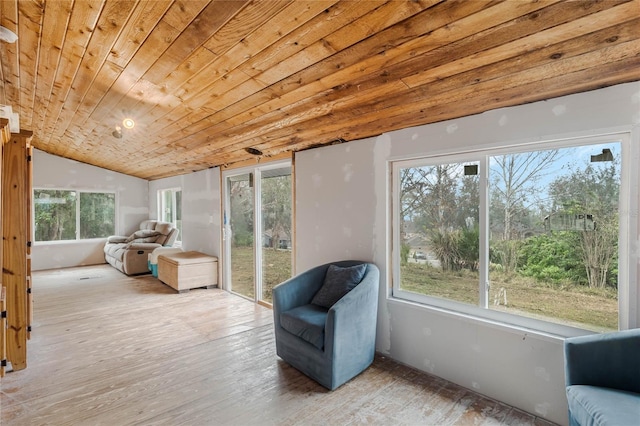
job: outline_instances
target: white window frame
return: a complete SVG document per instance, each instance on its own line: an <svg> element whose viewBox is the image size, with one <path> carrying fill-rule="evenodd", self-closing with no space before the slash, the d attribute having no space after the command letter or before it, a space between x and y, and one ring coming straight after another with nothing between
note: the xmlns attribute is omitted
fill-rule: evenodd
<svg viewBox="0 0 640 426"><path fill-rule="evenodd" d="M540 150L616 142L621 144L621 173L619 211L618 322L620 330L637 327L635 319L638 307L636 297L638 284L636 268L631 269L631 254L634 250L631 235L637 235L638 224L632 220L633 212L638 212L638 199L640 194L637 183L638 175L637 167L632 167L632 159L638 157L638 148L631 145L631 132L617 132L608 134L551 140L541 142L490 148L462 153L442 154L417 158L399 159L390 160L389 165L391 188L391 268L392 289L389 299L417 304L426 309L431 309L495 324L501 326L513 327L563 337L575 336L594 332L570 326L489 309L488 302L489 270L488 272L489 240L488 190L489 158L492 156ZM480 165L480 235L479 298L479 306L470 305L455 301L400 290L400 219L398 214L400 203L400 169L429 165L466 162L478 161Z"/></svg>
<svg viewBox="0 0 640 426"><path fill-rule="evenodd" d="M76 200L76 220L75 239L71 240L62 240L36 241L35 232L36 234L36 221L35 202L32 202L31 211L31 218L32 234L31 238L34 245L55 244L75 243L81 241L104 240L108 237L86 238L80 238L80 193L99 193L114 194L114 232L117 233L118 227L119 195L118 191L108 190L82 189L54 187L33 187L31 192L32 200L35 200L35 191L62 191L75 192L78 194Z"/></svg>
<svg viewBox="0 0 640 426"><path fill-rule="evenodd" d="M182 193L182 187L174 187L170 188L157 189L157 214L158 220L162 220L164 216L163 211L166 206L164 200L164 192L171 192L171 197L174 208L173 210L173 217L171 218L171 222L177 229L177 207L176 192L180 191ZM182 247L182 229L178 234L178 235L174 243L174 247ZM182 206L179 207L182 209Z"/></svg>

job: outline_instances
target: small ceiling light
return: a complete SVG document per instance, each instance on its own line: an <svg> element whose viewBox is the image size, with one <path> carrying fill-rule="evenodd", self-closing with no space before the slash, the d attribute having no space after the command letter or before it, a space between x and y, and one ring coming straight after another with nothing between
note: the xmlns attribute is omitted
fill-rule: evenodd
<svg viewBox="0 0 640 426"><path fill-rule="evenodd" d="M0 40L9 43L14 43L17 41L18 37L14 32L6 28L7 27L0 26Z"/></svg>
<svg viewBox="0 0 640 426"><path fill-rule="evenodd" d="M116 138L121 139L122 137L122 132L120 127L119 126L115 126L115 130L112 133L112 135Z"/></svg>
<svg viewBox="0 0 640 426"><path fill-rule="evenodd" d="M133 119L129 118L125 118L123 121L123 126L127 129L131 129L135 126L135 122Z"/></svg>
<svg viewBox="0 0 640 426"><path fill-rule="evenodd" d="M249 147L244 149L249 154L258 156L263 155L262 151L259 150L255 148Z"/></svg>

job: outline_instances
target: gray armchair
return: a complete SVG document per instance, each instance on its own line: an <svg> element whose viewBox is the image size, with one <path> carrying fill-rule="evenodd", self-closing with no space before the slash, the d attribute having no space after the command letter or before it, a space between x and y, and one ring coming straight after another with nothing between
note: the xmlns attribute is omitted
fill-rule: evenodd
<svg viewBox="0 0 640 426"><path fill-rule="evenodd" d="M570 425L640 425L640 328L623 331L577 337L566 339L564 344L566 392L568 403Z"/></svg>
<svg viewBox="0 0 640 426"><path fill-rule="evenodd" d="M172 246L176 240L179 230L170 223L153 220L147 220L140 223L140 229L129 236L109 236L104 247L105 259L108 263L120 271L128 275L132 275L145 273L149 273L148 257L156 248L165 246Z"/></svg>
<svg viewBox="0 0 640 426"><path fill-rule="evenodd" d="M366 369L374 360L379 283L379 270L374 264L358 261L341 261L315 267L273 288L273 303L274 323L277 354L286 362L330 390L337 388ZM335 292L335 283L338 287L345 286ZM342 277L348 277L344 281L335 280Z"/></svg>

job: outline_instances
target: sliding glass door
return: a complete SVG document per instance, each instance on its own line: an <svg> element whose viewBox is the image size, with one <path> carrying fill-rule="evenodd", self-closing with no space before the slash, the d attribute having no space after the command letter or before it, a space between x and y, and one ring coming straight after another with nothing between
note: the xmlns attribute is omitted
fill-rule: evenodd
<svg viewBox="0 0 640 426"><path fill-rule="evenodd" d="M271 303L272 287L289 278L292 270L292 186L291 167L289 163L279 163L273 165L230 171L223 175L225 190L224 229L225 260L224 264L225 278L225 287L231 291L253 300Z"/></svg>
<svg viewBox="0 0 640 426"><path fill-rule="evenodd" d="M225 222L225 242L227 254L226 258L229 262L227 269L228 288L235 292L252 299L255 299L255 281L254 244L255 240L254 231L254 189L252 172L228 177L226 181L228 203Z"/></svg>
<svg viewBox="0 0 640 426"><path fill-rule="evenodd" d="M271 303L273 287L291 277L292 249L292 242L291 235L292 231L291 174L291 166L286 166L267 170L261 171L260 200L261 242L261 259L260 263L261 281L261 300Z"/></svg>

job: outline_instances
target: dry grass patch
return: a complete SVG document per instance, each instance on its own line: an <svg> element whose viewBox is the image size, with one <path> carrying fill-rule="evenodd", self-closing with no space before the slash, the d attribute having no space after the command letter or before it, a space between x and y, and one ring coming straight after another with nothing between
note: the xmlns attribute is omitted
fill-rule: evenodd
<svg viewBox="0 0 640 426"><path fill-rule="evenodd" d="M491 309L494 309L598 331L618 330L618 303L616 291L612 289L595 289L577 285L539 283L532 279L492 271L490 275L491 287L489 299ZM449 299L474 305L478 305L478 290L479 274L465 270L452 272L446 272L426 264L408 263L401 268L403 290Z"/></svg>

